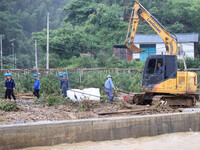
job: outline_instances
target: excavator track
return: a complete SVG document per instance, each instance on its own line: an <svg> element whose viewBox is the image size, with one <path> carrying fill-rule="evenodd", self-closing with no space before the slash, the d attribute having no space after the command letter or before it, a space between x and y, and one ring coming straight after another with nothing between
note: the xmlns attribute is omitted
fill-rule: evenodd
<svg viewBox="0 0 200 150"><path fill-rule="evenodd" d="M195 105L197 100L197 97L194 95L155 95L152 100L152 104L154 105L158 105L156 104L160 103L160 105L166 105L172 107L190 107Z"/></svg>
<svg viewBox="0 0 200 150"><path fill-rule="evenodd" d="M190 95L174 95L168 94L164 95L160 94L154 95L146 93L131 93L127 96L126 100L128 103L133 104L145 104L160 105L164 105L172 107L190 107L195 106L196 102L199 100L199 96L198 94Z"/></svg>

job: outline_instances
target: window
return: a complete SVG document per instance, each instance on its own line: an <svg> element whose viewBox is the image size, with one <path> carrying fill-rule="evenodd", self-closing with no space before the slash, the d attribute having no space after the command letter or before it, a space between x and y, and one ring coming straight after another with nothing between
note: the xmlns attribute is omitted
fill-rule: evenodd
<svg viewBox="0 0 200 150"><path fill-rule="evenodd" d="M162 74L163 72L163 59L162 58L158 58L156 59L150 59L148 64L147 71L145 71L149 74L154 74L154 73L158 74Z"/></svg>
<svg viewBox="0 0 200 150"><path fill-rule="evenodd" d="M155 70L156 63L156 59L150 59L148 64L147 71L148 74L153 74Z"/></svg>
<svg viewBox="0 0 200 150"><path fill-rule="evenodd" d="M175 78L176 78L177 74L177 57L175 55L171 55L170 57L170 55L166 57L166 66L165 71L166 69L165 74L165 79L170 78L168 77Z"/></svg>
<svg viewBox="0 0 200 150"><path fill-rule="evenodd" d="M162 74L163 72L163 59L162 58L158 58L157 60L156 71L157 74Z"/></svg>

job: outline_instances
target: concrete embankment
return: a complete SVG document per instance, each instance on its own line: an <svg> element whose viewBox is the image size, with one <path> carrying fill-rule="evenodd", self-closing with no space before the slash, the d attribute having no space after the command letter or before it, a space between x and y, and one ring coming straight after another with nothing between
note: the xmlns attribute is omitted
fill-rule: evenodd
<svg viewBox="0 0 200 150"><path fill-rule="evenodd" d="M5 150L17 148L22 148L34 146L48 146L63 143L68 143L88 141L98 141L113 140L133 137L134 138L146 136L152 136L159 135L167 133L182 132L191 131L200 131L200 112L186 112L184 113L168 114L152 115L140 116L122 117L114 118L94 119L90 119L67 121L41 122L29 124L11 125L4 125L0 126L0 150Z"/></svg>

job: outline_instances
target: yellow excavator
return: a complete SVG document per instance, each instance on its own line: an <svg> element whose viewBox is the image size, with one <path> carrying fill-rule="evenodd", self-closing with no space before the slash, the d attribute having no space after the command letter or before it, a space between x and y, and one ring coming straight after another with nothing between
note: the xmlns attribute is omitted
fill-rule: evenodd
<svg viewBox="0 0 200 150"><path fill-rule="evenodd" d="M196 101L199 100L199 95L195 94L197 90L197 77L196 73L192 72L181 71L177 71L177 52L178 54L177 41L176 36L170 33L162 24L141 5L138 0L136 1L132 9L128 30L127 37L125 43L128 49L129 49L134 53L139 53L145 51L145 50L139 48L133 43L136 32L137 31L138 23L144 20L153 28L162 39L166 47L166 52L167 50L168 55L150 55L147 57L143 73L142 88L143 93L136 94L130 93L127 97L127 102L132 103L141 104L148 103L152 103L157 104L161 102L170 106L186 106L186 107L195 105ZM130 30L131 24L132 22L131 34L129 38L128 38Z"/></svg>

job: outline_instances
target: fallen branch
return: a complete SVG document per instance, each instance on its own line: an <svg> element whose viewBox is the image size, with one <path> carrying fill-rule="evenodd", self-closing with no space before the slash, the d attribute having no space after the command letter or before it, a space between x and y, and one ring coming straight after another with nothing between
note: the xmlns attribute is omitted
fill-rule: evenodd
<svg viewBox="0 0 200 150"><path fill-rule="evenodd" d="M155 110L153 109L138 109L134 110L123 110L117 111L105 112L101 112L97 114L99 115L106 115L113 114L126 113L135 112L148 111Z"/></svg>
<svg viewBox="0 0 200 150"><path fill-rule="evenodd" d="M36 97L32 96L21 96L21 99L34 99Z"/></svg>
<svg viewBox="0 0 200 150"><path fill-rule="evenodd" d="M23 96L34 96L33 93L23 93L25 94L21 94L15 95L16 97Z"/></svg>

